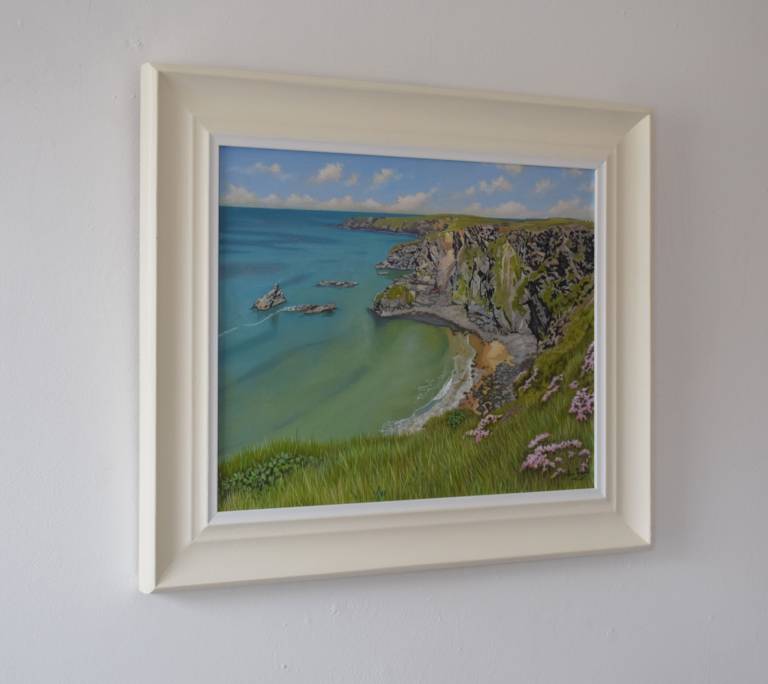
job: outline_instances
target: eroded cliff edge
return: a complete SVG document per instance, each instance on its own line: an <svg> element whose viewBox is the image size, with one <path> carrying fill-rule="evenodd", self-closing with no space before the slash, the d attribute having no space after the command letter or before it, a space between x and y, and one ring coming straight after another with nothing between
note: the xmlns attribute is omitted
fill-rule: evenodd
<svg viewBox="0 0 768 684"><path fill-rule="evenodd" d="M474 333L482 342L478 349L479 363L488 362L470 398L475 407L497 408L514 398L513 379L521 371L530 367L538 355L562 342L568 327L588 311L591 332L594 271L594 230L591 222L568 219L487 222L466 217L437 217L391 218L376 217L352 219L345 224L349 229L390 230L411 234L414 239L395 246L377 267L406 271L375 297L371 310L379 317L412 317Z"/></svg>

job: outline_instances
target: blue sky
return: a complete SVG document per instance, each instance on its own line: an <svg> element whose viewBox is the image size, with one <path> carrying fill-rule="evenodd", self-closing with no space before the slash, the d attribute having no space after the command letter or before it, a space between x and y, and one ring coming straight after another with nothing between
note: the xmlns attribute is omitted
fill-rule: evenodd
<svg viewBox="0 0 768 684"><path fill-rule="evenodd" d="M451 212L508 218L539 217L551 216L593 219L594 172L590 170L526 165L485 163L236 147L220 147L220 201L222 205L302 209L419 214Z"/></svg>

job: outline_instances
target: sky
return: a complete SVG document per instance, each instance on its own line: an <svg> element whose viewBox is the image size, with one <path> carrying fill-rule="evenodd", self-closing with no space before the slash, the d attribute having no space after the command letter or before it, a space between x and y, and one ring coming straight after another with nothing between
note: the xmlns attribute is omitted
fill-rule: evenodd
<svg viewBox="0 0 768 684"><path fill-rule="evenodd" d="M550 217L594 218L594 171L586 169L472 162L238 147L220 147L220 204L235 206L411 214L460 213L505 218Z"/></svg>

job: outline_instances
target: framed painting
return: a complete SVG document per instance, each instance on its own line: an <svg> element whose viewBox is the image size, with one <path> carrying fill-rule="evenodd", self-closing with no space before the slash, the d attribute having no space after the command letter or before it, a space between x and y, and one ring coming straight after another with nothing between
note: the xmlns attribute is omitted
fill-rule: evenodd
<svg viewBox="0 0 768 684"><path fill-rule="evenodd" d="M650 543L650 118L643 109L486 93L228 71L145 65L142 75L141 243L140 586L142 590L416 568L642 547Z"/></svg>

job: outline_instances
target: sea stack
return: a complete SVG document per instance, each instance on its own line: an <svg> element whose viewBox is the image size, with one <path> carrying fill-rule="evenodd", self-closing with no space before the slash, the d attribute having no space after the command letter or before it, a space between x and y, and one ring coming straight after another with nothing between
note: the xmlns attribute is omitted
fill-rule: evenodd
<svg viewBox="0 0 768 684"><path fill-rule="evenodd" d="M252 306L251 309L262 311L268 310L287 301L285 294L277 282L266 294L256 300Z"/></svg>

